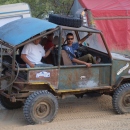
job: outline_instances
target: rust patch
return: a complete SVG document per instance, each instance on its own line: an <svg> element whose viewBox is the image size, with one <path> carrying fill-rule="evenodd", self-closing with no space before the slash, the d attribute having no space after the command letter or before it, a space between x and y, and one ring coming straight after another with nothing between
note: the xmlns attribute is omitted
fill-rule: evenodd
<svg viewBox="0 0 130 130"><path fill-rule="evenodd" d="M58 88L58 76L59 72L58 69L54 69L50 70L33 70L29 71L29 82L39 82L48 83L55 87L56 88Z"/></svg>
<svg viewBox="0 0 130 130"><path fill-rule="evenodd" d="M97 68L63 68L65 69L61 69L60 72L59 87L59 89L78 89L76 88L80 89L79 88L85 89L83 88L90 88L97 87L99 82L99 69Z"/></svg>

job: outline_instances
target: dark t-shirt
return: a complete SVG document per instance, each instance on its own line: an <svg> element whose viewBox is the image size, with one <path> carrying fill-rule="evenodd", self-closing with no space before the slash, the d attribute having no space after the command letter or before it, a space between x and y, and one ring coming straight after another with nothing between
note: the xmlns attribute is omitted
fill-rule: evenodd
<svg viewBox="0 0 130 130"><path fill-rule="evenodd" d="M47 40L46 44L44 45L44 49L47 50L48 50L55 45L51 42L53 41Z"/></svg>

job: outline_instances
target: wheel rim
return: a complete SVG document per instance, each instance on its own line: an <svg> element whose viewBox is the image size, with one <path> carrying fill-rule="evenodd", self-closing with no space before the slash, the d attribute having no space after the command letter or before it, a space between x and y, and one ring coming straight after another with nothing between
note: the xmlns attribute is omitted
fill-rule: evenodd
<svg viewBox="0 0 130 130"><path fill-rule="evenodd" d="M50 110L50 105L48 103L44 102L39 102L39 103L35 105L34 110L35 116L38 118L45 118L48 114L49 116Z"/></svg>
<svg viewBox="0 0 130 130"><path fill-rule="evenodd" d="M128 107L126 108L130 107L130 94L126 94L123 99L123 103L124 107Z"/></svg>

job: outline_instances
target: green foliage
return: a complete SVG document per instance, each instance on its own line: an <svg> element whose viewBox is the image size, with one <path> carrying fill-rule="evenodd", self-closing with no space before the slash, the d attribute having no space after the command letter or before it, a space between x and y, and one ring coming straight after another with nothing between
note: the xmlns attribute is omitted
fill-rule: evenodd
<svg viewBox="0 0 130 130"><path fill-rule="evenodd" d="M54 13L63 14L68 14L68 12L70 9L74 0L0 0L0 5L7 4L18 3L23 2L28 3L31 9L31 10L33 17L37 17L41 18L48 14L49 11L54 11Z"/></svg>

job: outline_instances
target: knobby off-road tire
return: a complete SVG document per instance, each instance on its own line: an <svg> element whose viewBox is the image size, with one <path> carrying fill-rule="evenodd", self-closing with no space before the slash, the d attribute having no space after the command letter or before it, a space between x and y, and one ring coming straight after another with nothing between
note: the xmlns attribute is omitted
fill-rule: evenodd
<svg viewBox="0 0 130 130"><path fill-rule="evenodd" d="M78 18L70 17L62 15L56 14L50 14L49 17L49 22L50 22L60 25L72 27L77 27L77 28L82 26L82 19Z"/></svg>
<svg viewBox="0 0 130 130"><path fill-rule="evenodd" d="M120 87L116 89L114 93L112 102L114 110L119 114L129 113L130 111L130 83L126 83L120 86Z"/></svg>
<svg viewBox="0 0 130 130"><path fill-rule="evenodd" d="M10 110L15 109L21 108L23 106L23 102L19 101L15 102L11 102L10 99L5 97L1 95L0 98L2 106L5 107L5 108Z"/></svg>
<svg viewBox="0 0 130 130"><path fill-rule="evenodd" d="M58 102L55 96L49 92L45 90L41 91L37 91L31 94L27 99L24 105L23 112L26 120L31 124L41 124L47 122L51 122L54 118L55 117L58 110Z"/></svg>

